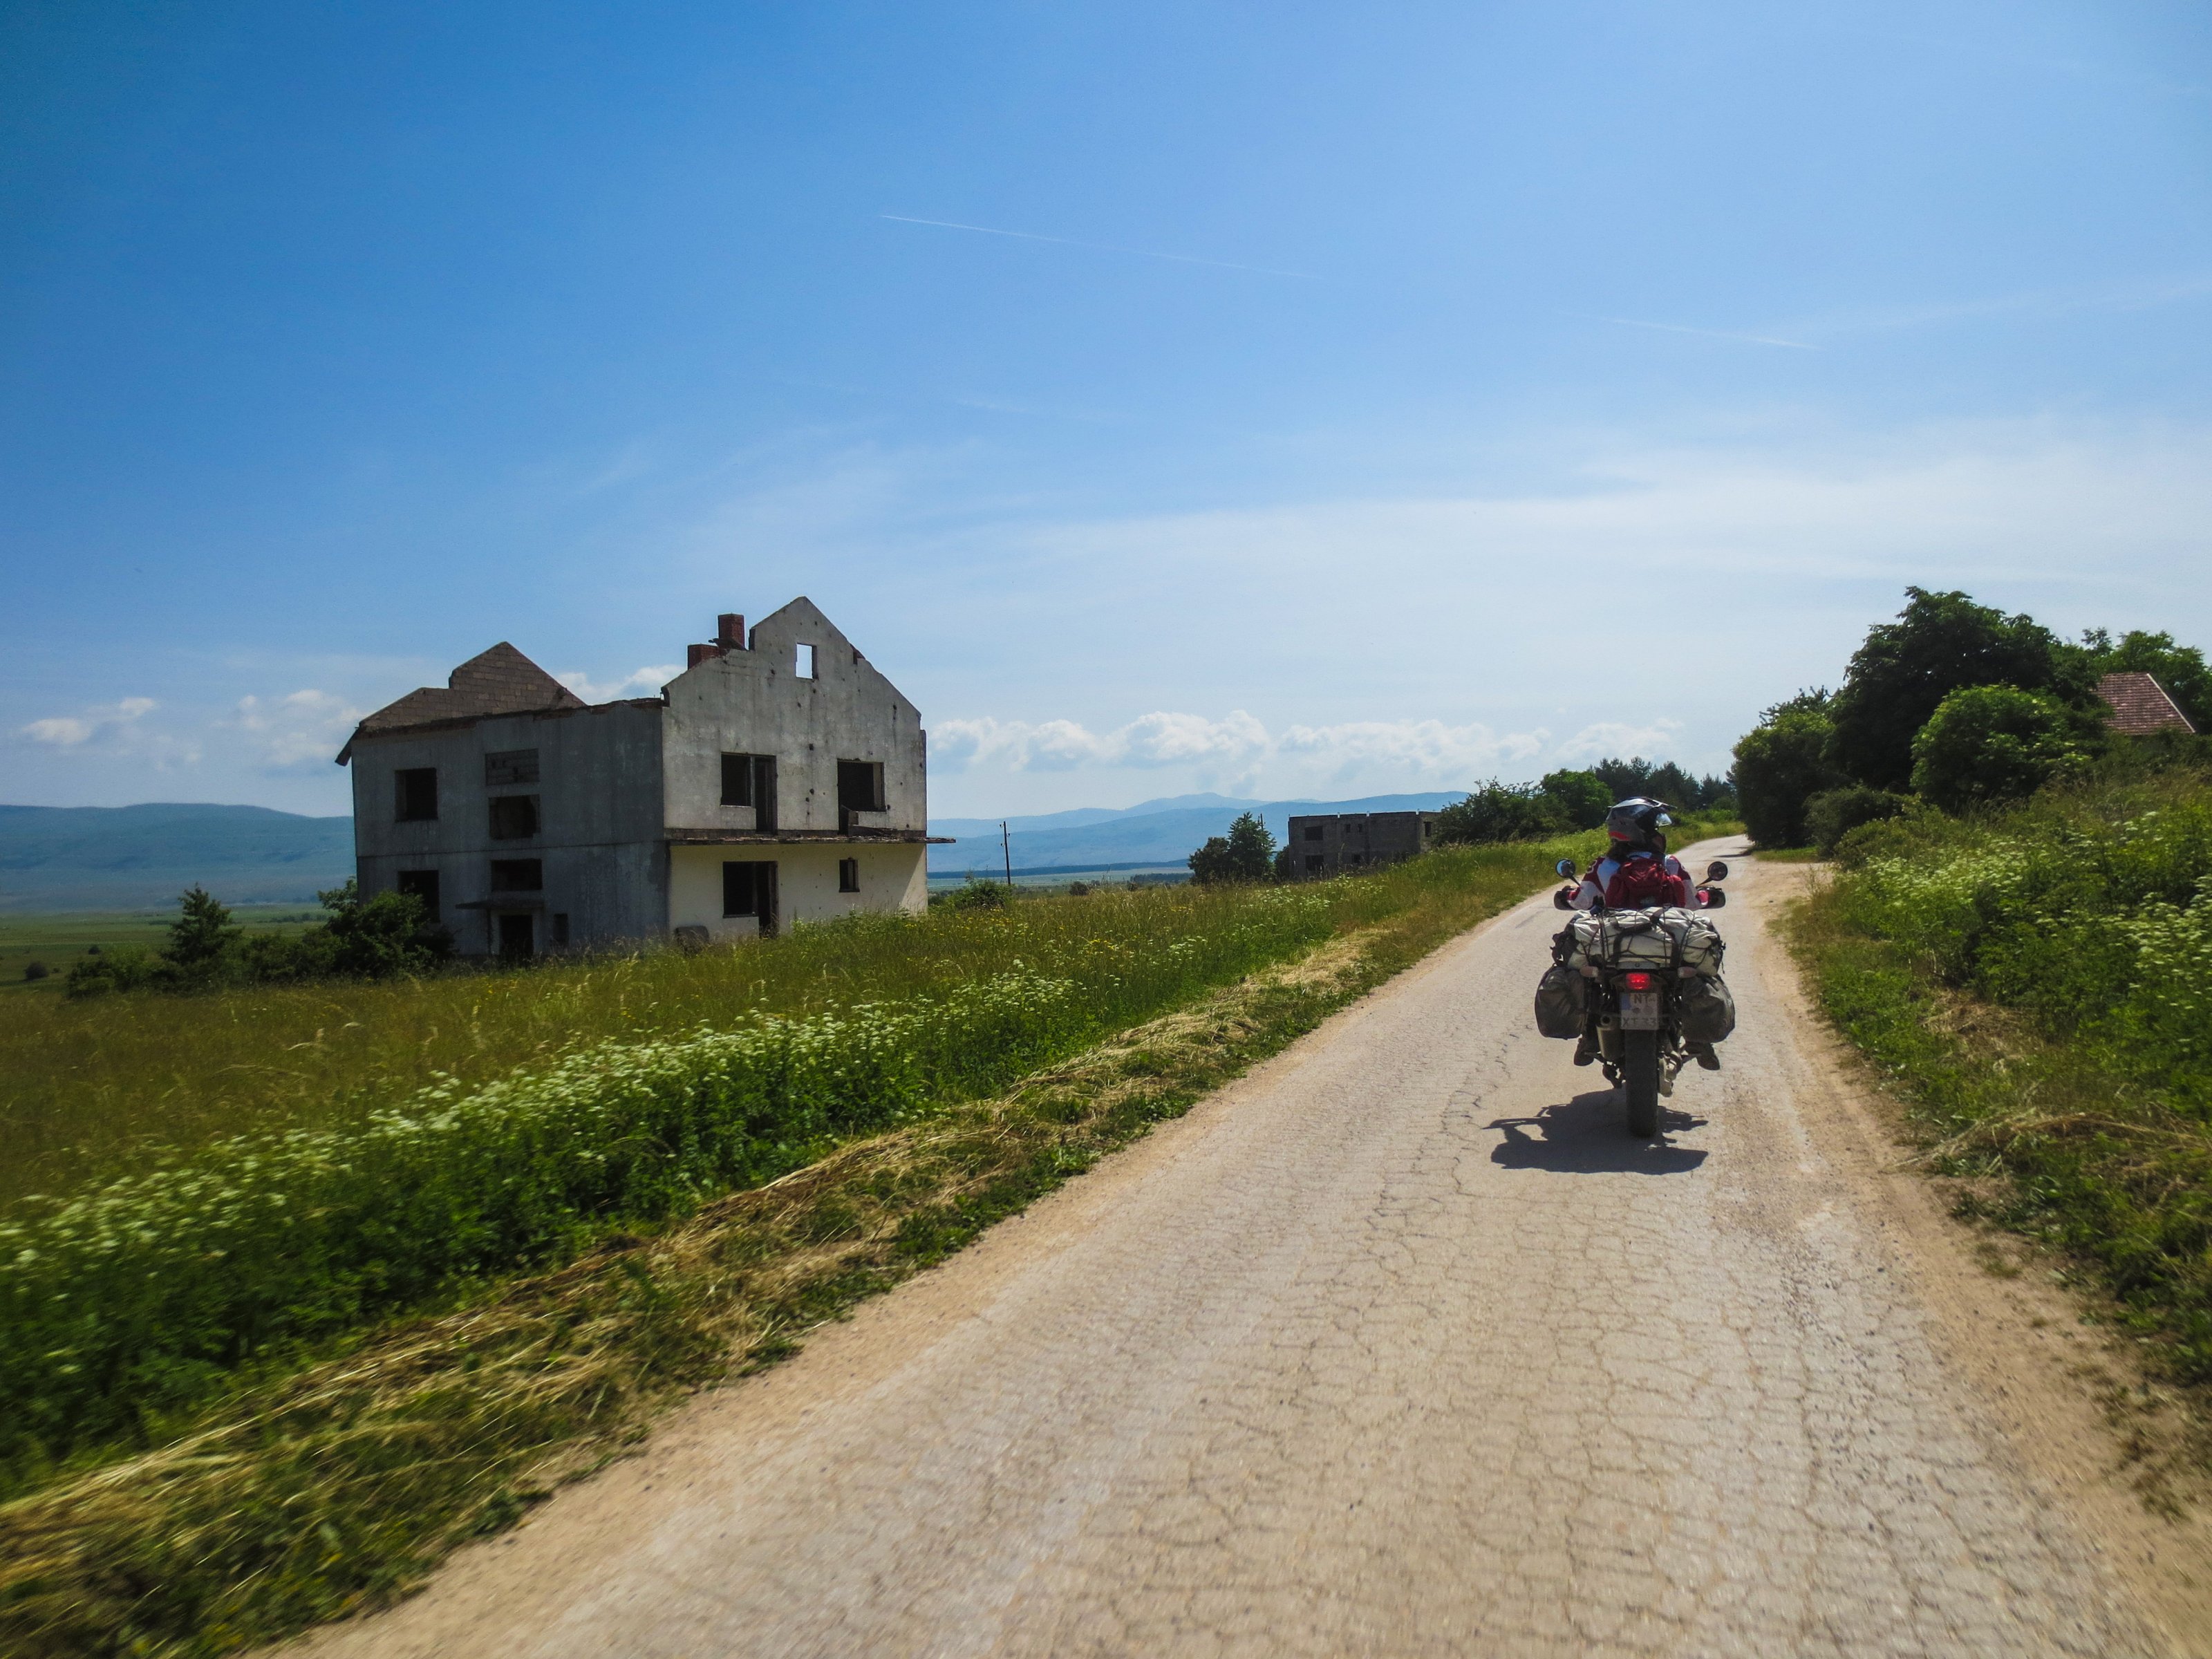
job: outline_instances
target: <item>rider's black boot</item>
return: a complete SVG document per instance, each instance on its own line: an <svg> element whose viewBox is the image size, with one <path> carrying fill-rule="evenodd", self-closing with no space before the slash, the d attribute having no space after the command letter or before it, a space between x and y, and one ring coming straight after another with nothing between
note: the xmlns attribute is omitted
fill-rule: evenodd
<svg viewBox="0 0 2212 1659"><path fill-rule="evenodd" d="M1593 1064L1596 1057L1596 1050L1589 1034L1585 1034L1578 1042L1572 1062L1578 1066L1586 1066Z"/></svg>

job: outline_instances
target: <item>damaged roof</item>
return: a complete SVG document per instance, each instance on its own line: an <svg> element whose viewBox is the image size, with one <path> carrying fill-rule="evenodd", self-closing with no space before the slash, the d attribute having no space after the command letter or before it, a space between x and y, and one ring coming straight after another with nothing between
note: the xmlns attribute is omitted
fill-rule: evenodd
<svg viewBox="0 0 2212 1659"><path fill-rule="evenodd" d="M422 726L498 715L581 709L590 706L507 641L502 641L455 668L445 688L421 687L363 719L336 759L342 766L349 762L354 743L360 738Z"/></svg>

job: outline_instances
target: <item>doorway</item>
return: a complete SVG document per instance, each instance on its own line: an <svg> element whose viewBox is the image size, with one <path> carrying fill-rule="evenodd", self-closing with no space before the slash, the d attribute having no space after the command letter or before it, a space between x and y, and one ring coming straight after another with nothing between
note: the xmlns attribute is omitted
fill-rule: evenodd
<svg viewBox="0 0 2212 1659"><path fill-rule="evenodd" d="M497 915L498 953L506 958L527 958L534 954L534 917L530 914L507 913Z"/></svg>

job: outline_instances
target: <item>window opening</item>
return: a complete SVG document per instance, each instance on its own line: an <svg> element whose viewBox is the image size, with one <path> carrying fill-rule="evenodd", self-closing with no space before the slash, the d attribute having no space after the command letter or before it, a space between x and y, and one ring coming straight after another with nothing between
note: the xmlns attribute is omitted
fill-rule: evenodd
<svg viewBox="0 0 2212 1659"><path fill-rule="evenodd" d="M534 749L488 753L485 757L485 782L488 787L508 787L537 783L539 780L538 750Z"/></svg>
<svg viewBox="0 0 2212 1659"><path fill-rule="evenodd" d="M859 860L849 857L839 860L839 890L842 893L856 893L860 891Z"/></svg>
<svg viewBox="0 0 2212 1659"><path fill-rule="evenodd" d="M489 833L492 839L524 839L536 836L539 831L538 797L532 795L494 797L489 803Z"/></svg>
<svg viewBox="0 0 2212 1659"><path fill-rule="evenodd" d="M756 917L764 935L774 932L776 915L776 865L771 860L731 860L722 864L725 917Z"/></svg>
<svg viewBox="0 0 2212 1659"><path fill-rule="evenodd" d="M725 752L721 757L720 804L726 806L750 806L755 811L755 830L765 832L776 830L776 761L774 756Z"/></svg>
<svg viewBox="0 0 2212 1659"><path fill-rule="evenodd" d="M398 872L396 886L400 895L414 896L421 902L428 921L434 923L441 920L440 872L434 869L424 870L404 870Z"/></svg>
<svg viewBox="0 0 2212 1659"><path fill-rule="evenodd" d="M395 771L396 819L401 822L434 821L439 817L436 768L402 769Z"/></svg>
<svg viewBox="0 0 2212 1659"><path fill-rule="evenodd" d="M812 644L800 643L796 646L794 672L797 678L809 680L816 678L816 647Z"/></svg>
<svg viewBox="0 0 2212 1659"><path fill-rule="evenodd" d="M1310 842L1319 842L1324 838L1323 826L1317 824L1310 824L1304 830L1304 839Z"/></svg>
<svg viewBox="0 0 2212 1659"><path fill-rule="evenodd" d="M748 807L753 805L752 784L754 757L749 754L724 752L721 757L721 781L720 804L726 806Z"/></svg>
<svg viewBox="0 0 2212 1659"><path fill-rule="evenodd" d="M490 866L490 885L492 892L538 892L543 890L543 860L532 859L492 860Z"/></svg>
<svg viewBox="0 0 2212 1659"><path fill-rule="evenodd" d="M884 763L842 759L837 762L837 797L841 817L858 812L879 812L886 810ZM850 830L849 819L840 827Z"/></svg>

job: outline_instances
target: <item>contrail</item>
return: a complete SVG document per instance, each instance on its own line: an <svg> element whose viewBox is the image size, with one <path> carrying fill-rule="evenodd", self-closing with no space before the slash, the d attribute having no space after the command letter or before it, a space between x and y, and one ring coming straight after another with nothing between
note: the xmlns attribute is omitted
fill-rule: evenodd
<svg viewBox="0 0 2212 1659"><path fill-rule="evenodd" d="M1640 319L1607 316L1596 319L1616 325L1808 351L1822 349L1817 345L1784 338Z"/></svg>
<svg viewBox="0 0 2212 1659"><path fill-rule="evenodd" d="M1184 264L1315 281L1327 280L1316 274L1236 263L1014 230L939 221L883 212L878 217L896 222L955 229L1002 237L1036 241Z"/></svg>

